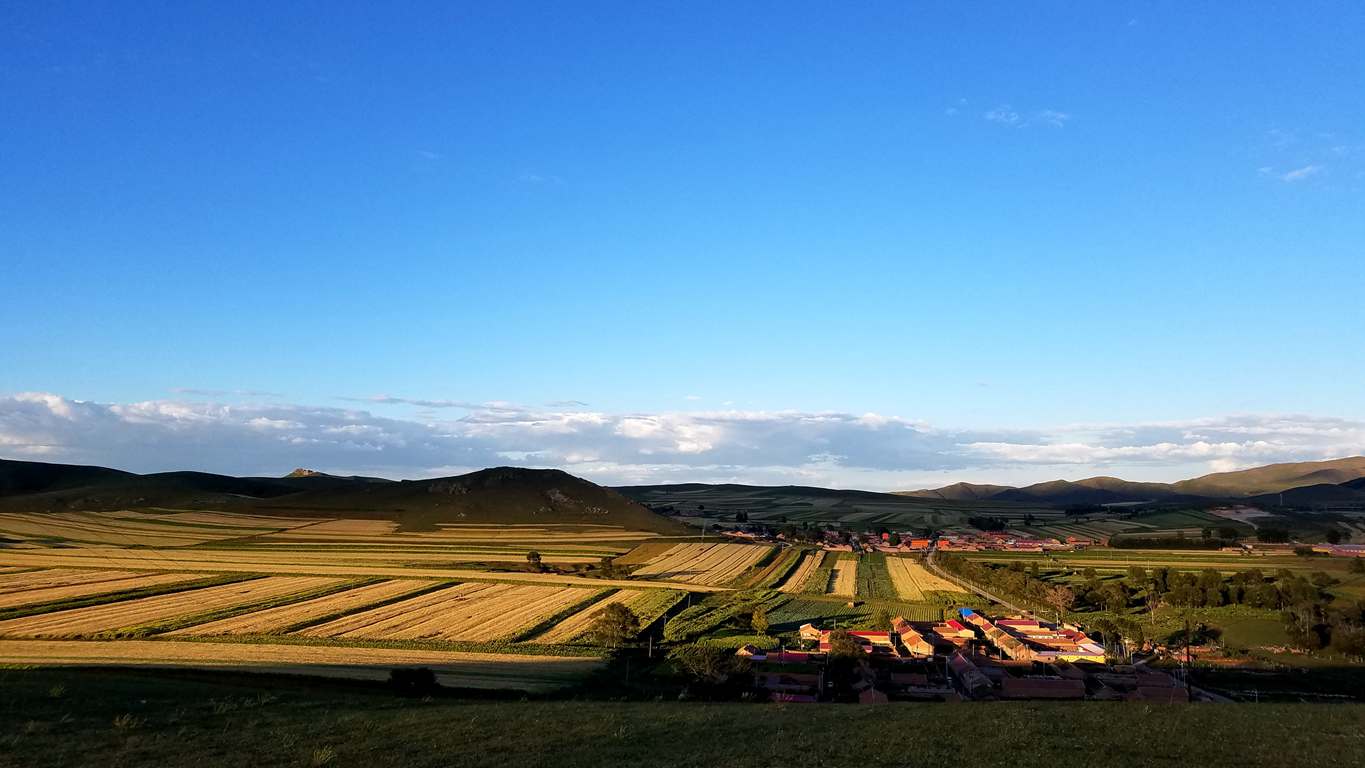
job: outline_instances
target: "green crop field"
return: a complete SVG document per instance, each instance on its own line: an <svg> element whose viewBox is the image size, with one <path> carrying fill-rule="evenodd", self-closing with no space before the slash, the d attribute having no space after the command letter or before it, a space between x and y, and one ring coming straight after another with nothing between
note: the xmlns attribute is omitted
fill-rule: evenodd
<svg viewBox="0 0 1365 768"><path fill-rule="evenodd" d="M582 701L498 701L439 696L433 699L399 698L380 688L235 675L104 671L0 670L0 764L36 768L90 764L176 768L216 768L220 766L497 766L612 768L637 765L759 767L786 765L949 765L969 758L974 765L1049 768L1084 758L1111 766L1201 766L1205 768L1327 768L1358 765L1365 732L1365 705L1287 705L1175 706L1024 703L983 706L896 705L873 707Z"/></svg>

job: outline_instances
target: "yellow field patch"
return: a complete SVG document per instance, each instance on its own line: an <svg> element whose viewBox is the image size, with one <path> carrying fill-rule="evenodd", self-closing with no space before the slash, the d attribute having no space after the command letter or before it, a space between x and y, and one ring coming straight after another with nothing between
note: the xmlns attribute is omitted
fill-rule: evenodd
<svg viewBox="0 0 1365 768"><path fill-rule="evenodd" d="M961 592L961 588L931 572L916 560L899 557L887 557L887 568L896 591L903 600L918 601L926 599L929 592L937 591L948 592Z"/></svg>
<svg viewBox="0 0 1365 768"><path fill-rule="evenodd" d="M679 588L676 582L627 579L601 579L557 574L522 572L489 572L467 569L408 566L404 567L355 563L346 565L253 562L248 554L229 550L214 553L223 557L207 560L178 560L171 557L186 550L176 550L153 557L145 556L150 550L122 550L67 548L56 549L42 548L21 550L0 548L0 565L36 567L97 567L154 570L358 576L378 576L459 580L489 580L595 588L614 587L637 588ZM709 592L726 591L720 587L693 583L686 588L693 592ZM199 553L209 550L194 550Z"/></svg>
<svg viewBox="0 0 1365 768"><path fill-rule="evenodd" d="M434 582L421 580L391 580L362 586L313 599L222 619L169 632L167 636L180 635L203 636L249 634L268 634L309 620L354 610L361 610L371 605L427 587Z"/></svg>
<svg viewBox="0 0 1365 768"><path fill-rule="evenodd" d="M445 640L486 641L506 639L593 595L595 590L526 585L470 583L454 586L414 598L367 611L358 612L299 632L301 636L352 639L395 640Z"/></svg>
<svg viewBox="0 0 1365 768"><path fill-rule="evenodd" d="M117 592L134 589L180 583L203 578L205 574L161 573L130 575L126 577L100 580L16 591L0 594L0 609L4 609Z"/></svg>
<svg viewBox="0 0 1365 768"><path fill-rule="evenodd" d="M802 559L797 567L792 573L778 588L779 592L790 593L801 593L813 573L818 569L825 555L825 552L809 552L802 555Z"/></svg>
<svg viewBox="0 0 1365 768"><path fill-rule="evenodd" d="M98 666L187 667L276 674L294 674L385 681L394 667L421 666L433 669L440 684L452 687L520 690L541 692L572 685L602 665L602 660L594 658L473 653L429 650L176 641L118 640L114 641L0 640L0 663L33 666Z"/></svg>
<svg viewBox="0 0 1365 768"><path fill-rule="evenodd" d="M828 594L846 597L853 597L856 591L858 560L851 558L840 558L833 567L831 575L831 581Z"/></svg>
<svg viewBox="0 0 1365 768"><path fill-rule="evenodd" d="M650 576L662 579L698 584L717 585L727 583L740 575L768 554L772 547L729 543L703 544L688 543L676 545L635 571L633 576Z"/></svg>
<svg viewBox="0 0 1365 768"><path fill-rule="evenodd" d="M76 637L144 625L155 622L253 603L341 583L340 579L309 576L276 576L229 584L201 588L125 601L59 611L0 621L0 636L52 638Z"/></svg>

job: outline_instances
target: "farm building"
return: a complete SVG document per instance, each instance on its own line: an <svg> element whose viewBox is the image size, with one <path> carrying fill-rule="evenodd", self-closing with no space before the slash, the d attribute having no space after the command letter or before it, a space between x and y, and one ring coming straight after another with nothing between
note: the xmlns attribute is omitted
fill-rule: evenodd
<svg viewBox="0 0 1365 768"><path fill-rule="evenodd" d="M992 688L990 681L977 667L974 663L961 653L956 653L951 658L948 665L951 672L966 693L971 696L977 697L989 694Z"/></svg>
<svg viewBox="0 0 1365 768"><path fill-rule="evenodd" d="M898 616L892 620L892 634L909 654L921 656L932 656L935 652L935 644L922 633L913 628L904 617Z"/></svg>
<svg viewBox="0 0 1365 768"><path fill-rule="evenodd" d="M866 653L887 653L900 655L892 639L890 632L867 631L850 631L849 635L859 644ZM820 630L819 650L826 653L831 649L830 636L833 630Z"/></svg>
<svg viewBox="0 0 1365 768"><path fill-rule="evenodd" d="M963 608L960 613L964 620L981 631L989 641L1008 658L1019 660L1048 662L1055 661L1082 661L1100 663L1105 661L1104 650L1077 627L1070 625L1057 626L1029 618L1010 618L993 621L972 610Z"/></svg>

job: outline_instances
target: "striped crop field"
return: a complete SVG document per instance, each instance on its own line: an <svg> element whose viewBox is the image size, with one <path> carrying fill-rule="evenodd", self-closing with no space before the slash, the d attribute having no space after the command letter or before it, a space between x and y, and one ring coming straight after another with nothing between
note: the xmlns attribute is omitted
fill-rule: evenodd
<svg viewBox="0 0 1365 768"><path fill-rule="evenodd" d="M779 592L790 593L797 593L802 592L813 573L819 568L821 561L826 553L820 551L804 553L800 562L791 574L778 588Z"/></svg>
<svg viewBox="0 0 1365 768"><path fill-rule="evenodd" d="M316 598L225 618L168 632L168 636L180 635L199 636L258 634L271 634L302 625L312 621L365 609L375 604L403 596L438 583L424 580L387 580L333 593Z"/></svg>
<svg viewBox="0 0 1365 768"><path fill-rule="evenodd" d="M844 597L852 597L856 594L858 561L854 556L842 557L834 564L827 593L833 595Z"/></svg>
<svg viewBox="0 0 1365 768"><path fill-rule="evenodd" d="M144 575L138 572L122 570L84 570L69 568L33 570L7 574L0 574L0 596L11 593L124 579Z"/></svg>
<svg viewBox="0 0 1365 768"><path fill-rule="evenodd" d="M238 607L307 592L341 583L341 579L307 576L282 576L254 579L99 605L52 612L0 621L0 637L71 638L142 627L164 621Z"/></svg>
<svg viewBox="0 0 1365 768"><path fill-rule="evenodd" d="M263 533L272 533L272 529L240 529L216 526L167 525L140 519L131 519L106 513L75 512L71 513L0 513L0 534L23 541L63 541L80 543L125 546L190 546L218 540Z"/></svg>
<svg viewBox="0 0 1365 768"><path fill-rule="evenodd" d="M181 573L148 573L138 574L114 571L110 572L90 572L94 574L125 574L119 577L81 580L38 588L0 592L0 609L37 605L75 598L107 594L129 590L193 581L204 578L207 574Z"/></svg>
<svg viewBox="0 0 1365 768"><path fill-rule="evenodd" d="M257 553L234 550L213 550L211 559L200 558L207 550L135 550L72 548L42 548L38 549L0 549L0 565L32 567L115 568L136 570L199 571L222 573L357 576L378 576L398 578L427 578L464 581L491 581L586 587L597 589L609 587L640 588L677 588L677 582L636 579L600 579L563 574L510 571L490 572L476 569L403 564L337 563L277 563L261 562L253 556ZM718 592L726 588L702 584L691 584L687 590L695 592ZM195 554L184 559L179 556L188 551Z"/></svg>
<svg viewBox="0 0 1365 768"><path fill-rule="evenodd" d="M926 600L931 592L948 592L955 593L963 591L957 585L934 574L917 561L912 559L899 557L888 557L886 561L891 578L897 592L902 599L912 601Z"/></svg>
<svg viewBox="0 0 1365 768"><path fill-rule="evenodd" d="M492 641L509 639L551 617L597 596L599 590L545 586L476 583L464 583L373 609L350 614L297 632L301 637L386 640L423 640Z"/></svg>
<svg viewBox="0 0 1365 768"><path fill-rule="evenodd" d="M288 674L383 681L395 667L421 666L433 669L441 685L463 688L506 689L541 692L573 685L603 665L599 658L479 653L437 650L252 643L153 640L81 641L57 640L0 640L0 664L19 664L27 666L146 666L226 669L257 673Z"/></svg>
<svg viewBox="0 0 1365 768"><path fill-rule="evenodd" d="M533 638L531 642L545 644L564 644L583 639L594 621L609 604L623 604L636 615L642 628L647 627L686 596L684 592L660 590L619 590L561 621L547 631Z"/></svg>
<svg viewBox="0 0 1365 768"><path fill-rule="evenodd" d="M678 544L634 572L634 576L649 576L664 580L709 585L721 585L733 580L767 556L772 548L765 546L729 543L710 544Z"/></svg>

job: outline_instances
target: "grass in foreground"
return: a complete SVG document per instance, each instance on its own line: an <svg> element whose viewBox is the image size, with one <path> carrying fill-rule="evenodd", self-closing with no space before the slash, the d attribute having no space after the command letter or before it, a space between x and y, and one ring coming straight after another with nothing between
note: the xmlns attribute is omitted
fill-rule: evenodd
<svg viewBox="0 0 1365 768"><path fill-rule="evenodd" d="M429 701L399 698L381 689L252 677L110 671L0 670L0 765L194 766L554 766L558 768L629 766L802 766L1006 765L1017 768L1087 762L1112 766L1344 766L1358 764L1365 737L1365 705L1148 706L1137 704L1008 704L980 705L796 706L662 702L504 701L438 697Z"/></svg>

